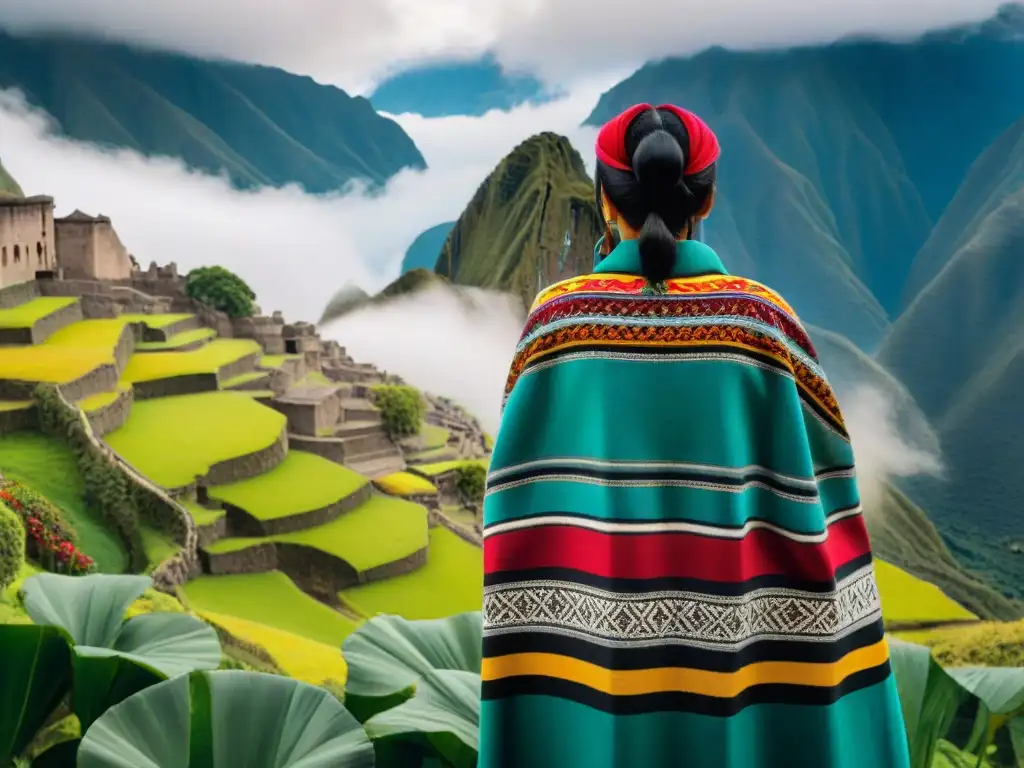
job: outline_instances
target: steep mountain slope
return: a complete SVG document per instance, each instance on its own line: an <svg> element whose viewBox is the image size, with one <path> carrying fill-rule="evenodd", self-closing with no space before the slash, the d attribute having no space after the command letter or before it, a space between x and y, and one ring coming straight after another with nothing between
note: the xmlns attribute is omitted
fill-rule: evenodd
<svg viewBox="0 0 1024 768"><path fill-rule="evenodd" d="M506 290L519 296L527 306L543 286L562 278L588 271L592 267L593 247L602 232L601 218L594 202L593 186L579 155L566 138L552 133L542 133L523 142L504 158L481 185L446 240L435 267L436 272L457 284Z"/></svg>
<svg viewBox="0 0 1024 768"><path fill-rule="evenodd" d="M136 150L144 154L178 157L193 168L216 173L224 171L240 187L297 183L314 194L337 189L356 177L379 184L405 167L425 168L424 160L411 139L396 123L377 114L367 100L278 69L196 59L113 44L58 36L16 37L0 32L0 88L19 88L33 104L53 115L64 134L74 139Z"/></svg>
<svg viewBox="0 0 1024 768"><path fill-rule="evenodd" d="M493 54L488 54L474 61L440 62L416 67L399 72L378 85L369 98L375 108L392 114L413 113L428 117L441 117L455 115L480 116L493 109L506 110L525 103L541 103L550 99L541 82L529 75L505 73Z"/></svg>
<svg viewBox="0 0 1024 768"><path fill-rule="evenodd" d="M859 41L773 52L730 52L715 48L688 59L671 59L649 64L605 94L586 122L597 125L637 101L680 103L704 116L723 140L719 203L709 223L708 240L735 271L734 261L751 264L754 276L786 293L807 321L837 331L869 350L879 341L889 319L903 308L903 286L914 258L976 157L1024 112L1024 80L1012 74L1024 70L1024 41L995 31L989 26L931 36L912 44ZM1013 8L1002 11L1008 25L1016 24Z"/></svg>
<svg viewBox="0 0 1024 768"><path fill-rule="evenodd" d="M370 305L382 305L393 299L412 294L437 285L448 285L447 281L428 269L418 268L402 274L379 292L371 296L361 288L352 284L345 285L330 299L317 324L323 325L344 315Z"/></svg>
<svg viewBox="0 0 1024 768"><path fill-rule="evenodd" d="M5 196L23 196L23 191L15 180L4 167L0 161L0 197Z"/></svg>
<svg viewBox="0 0 1024 768"><path fill-rule="evenodd" d="M945 482L908 482L903 485L912 498L929 512L961 562L978 571L1009 594L1024 595L1024 559L1018 554L1024 544L1024 520L1019 513L1024 502L1024 476L1019 472L1024 455L1024 394L1019 384L1024 373L1024 187L1024 133L1017 124L974 164L961 191L935 230L948 233L953 243L936 238L934 249L949 248L952 254L896 323L880 349L879 360L906 384L938 431L947 468ZM923 260L921 269L934 266Z"/></svg>
<svg viewBox="0 0 1024 768"><path fill-rule="evenodd" d="M402 262L401 269L402 274L415 269L433 269L446 239L454 226L456 222L445 222L434 226L420 234L408 248Z"/></svg>

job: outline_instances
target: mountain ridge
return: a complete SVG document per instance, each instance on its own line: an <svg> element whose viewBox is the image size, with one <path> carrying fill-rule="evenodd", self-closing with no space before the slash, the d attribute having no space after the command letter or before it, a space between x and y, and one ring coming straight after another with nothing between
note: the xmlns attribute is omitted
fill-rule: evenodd
<svg viewBox="0 0 1024 768"><path fill-rule="evenodd" d="M358 179L378 186L404 168L426 168L425 161L414 143L396 122L377 114L368 100L277 68L209 60L64 35L15 36L0 30L0 87L21 90L31 104L51 114L63 136L104 146L131 149L146 155L177 157L190 167L214 174L225 172L237 188L298 184L311 193L333 192Z"/></svg>

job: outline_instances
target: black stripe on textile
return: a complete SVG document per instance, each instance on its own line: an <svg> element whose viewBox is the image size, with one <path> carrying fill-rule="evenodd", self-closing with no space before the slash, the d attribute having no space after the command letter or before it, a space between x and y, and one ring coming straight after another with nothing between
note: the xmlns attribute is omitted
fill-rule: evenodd
<svg viewBox="0 0 1024 768"><path fill-rule="evenodd" d="M741 473L733 474L718 473L711 470L682 466L671 468L636 468L625 466L598 467L569 463L559 465L549 464L543 466L526 468L516 471L504 471L500 478L492 480L489 485L495 488L511 483L546 477L570 474L601 480L616 480L660 482L676 480L719 485L739 488L757 480L774 490L808 499L815 499L818 495L817 488L790 484L767 471L751 467Z"/></svg>
<svg viewBox="0 0 1024 768"><path fill-rule="evenodd" d="M713 597L739 597L759 589L789 589L812 593L826 593L836 589L836 583L871 563L872 553L866 553L836 567L834 579L827 581L811 581L794 578L785 574L772 574L760 576L741 582L712 581L685 577L664 577L645 579L614 577L605 577L574 569L556 567L501 571L486 573L484 579L485 587L528 581L556 581L573 583L612 593L629 594L664 591L696 593Z"/></svg>
<svg viewBox="0 0 1024 768"><path fill-rule="evenodd" d="M578 512L553 510L531 514L499 522L493 522L484 526L484 534L510 522L524 522L534 520L541 520L551 517L561 517L579 520L583 522L598 522L626 526L650 522L658 524L680 522L706 526L725 531L734 531L741 530L749 523L766 523L796 535L813 535L821 532L802 532L786 528L774 520L754 515L745 518L742 523L702 523L701 521L688 519L678 520L659 518L652 520L639 520L635 518L599 517ZM860 505L836 508L824 516L825 528L837 522L836 518L844 517ZM658 533L652 534L637 531L636 535L662 535ZM817 474L829 471L838 471L846 468L836 468L828 470L823 470ZM622 535L631 535L630 531L623 531ZM496 469L497 473L504 469ZM705 535L699 533L693 535Z"/></svg>
<svg viewBox="0 0 1024 768"><path fill-rule="evenodd" d="M615 715L643 714L660 711L689 712L711 716L728 717L736 714L749 706L761 704L786 704L824 706L832 704L848 694L884 682L892 672L887 661L877 666L852 674L835 687L824 687L789 684L766 684L751 686L735 698L723 698L683 692L664 692L636 695L612 696L575 682L544 676L518 676L482 682L482 699L491 701L517 696L542 695L566 699Z"/></svg>
<svg viewBox="0 0 1024 768"><path fill-rule="evenodd" d="M878 643L884 636L883 621L878 620L839 639L827 640L807 640L796 634L792 640L762 640L753 642L737 650L712 650L685 645L636 646L632 645L610 648L582 639L549 632L527 630L485 636L483 642L483 656L489 658L521 653L548 653L574 658L611 670L634 670L670 667L692 668L725 673L734 672L751 664L765 661L834 663L852 651Z"/></svg>

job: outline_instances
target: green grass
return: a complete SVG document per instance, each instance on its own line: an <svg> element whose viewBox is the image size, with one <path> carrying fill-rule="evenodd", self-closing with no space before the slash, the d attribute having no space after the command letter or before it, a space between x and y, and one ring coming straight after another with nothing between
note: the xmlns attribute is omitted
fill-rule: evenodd
<svg viewBox="0 0 1024 768"><path fill-rule="evenodd" d="M945 594L936 586L917 578L889 563L875 559L875 570L882 602L883 618L887 624L898 624L918 622L951 621L977 618L973 613L957 603Z"/></svg>
<svg viewBox="0 0 1024 768"><path fill-rule="evenodd" d="M88 396L77 402L77 406L83 411L87 413L99 410L115 402L122 393L130 390L129 386L119 385L116 391L98 393Z"/></svg>
<svg viewBox="0 0 1024 768"><path fill-rule="evenodd" d="M74 323L59 330L48 338L43 344L69 347L80 347L101 348L106 350L112 354L124 330L126 323L121 317L102 319L88 319Z"/></svg>
<svg viewBox="0 0 1024 768"><path fill-rule="evenodd" d="M17 595L25 579L42 571L40 567L30 561L25 561L15 581L5 590L0 590L0 624L11 623L32 623L28 616L18 604Z"/></svg>
<svg viewBox="0 0 1024 768"><path fill-rule="evenodd" d="M40 297L31 300L15 307L6 309L0 309L0 329L30 328L39 320L62 309L77 303L79 299L67 297Z"/></svg>
<svg viewBox="0 0 1024 768"><path fill-rule="evenodd" d="M426 509L420 505L383 495L377 495L355 509L326 524L301 531L267 537L225 538L206 548L212 554L223 554L237 551L268 542L277 542L304 545L337 557L349 564L359 572L407 557L427 546L427 528Z"/></svg>
<svg viewBox="0 0 1024 768"><path fill-rule="evenodd" d="M250 382L266 378L267 374L263 371L251 371L231 378L225 381L221 382L221 389L230 389L238 387Z"/></svg>
<svg viewBox="0 0 1024 768"><path fill-rule="evenodd" d="M181 551L181 547L176 543L150 527L143 525L140 529L143 547L148 563L146 571L148 573L168 559Z"/></svg>
<svg viewBox="0 0 1024 768"><path fill-rule="evenodd" d="M441 509L443 515L451 521L465 527L470 528L477 522L477 517L473 512L457 504L455 505L444 505Z"/></svg>
<svg viewBox="0 0 1024 768"><path fill-rule="evenodd" d="M1024 667L1024 621L1010 622L982 622L970 625L945 627L928 630L895 633L898 638L930 647L937 660L944 666Z"/></svg>
<svg viewBox="0 0 1024 768"><path fill-rule="evenodd" d="M459 460L446 461L432 464L425 464L414 467L416 470L428 476L435 476L460 467L475 464L482 466L485 470L488 468L489 462L483 459L461 459Z"/></svg>
<svg viewBox="0 0 1024 768"><path fill-rule="evenodd" d="M210 525L226 515L224 509L209 509L195 502L188 500L181 500L180 502L191 515L196 524L201 526Z"/></svg>
<svg viewBox="0 0 1024 768"><path fill-rule="evenodd" d="M61 384L75 380L104 364L114 362L112 350L97 348L64 347L56 345L43 344L34 346L5 347L0 355L0 379Z"/></svg>
<svg viewBox="0 0 1024 768"><path fill-rule="evenodd" d="M182 487L206 472L217 462L259 451L275 443L286 424L285 416L245 396L232 392L218 391L189 395L143 400L135 403L125 424L104 437L106 442L152 481L167 488Z"/></svg>
<svg viewBox="0 0 1024 768"><path fill-rule="evenodd" d="M276 571L258 574L215 576L202 576L187 583L183 588L191 608L209 611L263 624L331 645L339 645L355 628L354 622L305 594L285 574Z"/></svg>
<svg viewBox="0 0 1024 768"><path fill-rule="evenodd" d="M24 401L0 401L0 412L5 411L12 411L28 409L34 405L34 401L30 400Z"/></svg>
<svg viewBox="0 0 1024 768"><path fill-rule="evenodd" d="M484 441L485 447L487 451L492 451L494 446L494 439L489 433L484 433Z"/></svg>
<svg viewBox="0 0 1024 768"><path fill-rule="evenodd" d="M202 327L183 331L174 335L166 341L140 342L136 344L136 351L151 351L173 350L200 341L216 338L216 333L213 329Z"/></svg>
<svg viewBox="0 0 1024 768"><path fill-rule="evenodd" d="M0 471L6 479L19 481L46 497L62 511L66 521L77 531L80 550L95 560L98 570L105 573L123 573L128 565L127 554L121 542L106 526L100 516L87 506L84 499L84 487L74 454L62 442L35 432L19 432L0 437Z"/></svg>
<svg viewBox="0 0 1024 768"><path fill-rule="evenodd" d="M427 479L408 472L398 472L376 479L375 483L388 493L400 496L437 493L437 488Z"/></svg>
<svg viewBox="0 0 1024 768"><path fill-rule="evenodd" d="M464 541L446 529L437 526L429 531L429 558L426 565L409 574L345 590L339 596L353 608L368 618L380 613L397 614L409 619L428 619L439 618L466 611L480 610L482 602L483 562L481 550Z"/></svg>
<svg viewBox="0 0 1024 768"><path fill-rule="evenodd" d="M447 444L450 434L448 429L438 426L430 424L424 424L420 432L423 444L424 450L428 450L444 448Z"/></svg>
<svg viewBox="0 0 1024 768"><path fill-rule="evenodd" d="M217 339L196 350L178 352L146 353L135 354L130 359L122 375L122 381L132 383L192 374L215 373L221 368L242 358L260 352L260 347L257 342L247 339Z"/></svg>
<svg viewBox="0 0 1024 768"><path fill-rule="evenodd" d="M260 520L273 520L327 507L354 493L370 481L351 470L314 454L300 451L290 451L282 462L270 471L250 479L228 485L215 486L209 489L210 497L242 509Z"/></svg>
<svg viewBox="0 0 1024 768"><path fill-rule="evenodd" d="M297 360L302 358L302 355L294 354L281 354L279 355L266 355L261 358L259 365L264 368L280 368L286 360Z"/></svg>
<svg viewBox="0 0 1024 768"><path fill-rule="evenodd" d="M173 324L193 317L193 315L188 313L166 313L162 314L122 314L119 319L132 323L141 323L152 329L160 329L165 328Z"/></svg>

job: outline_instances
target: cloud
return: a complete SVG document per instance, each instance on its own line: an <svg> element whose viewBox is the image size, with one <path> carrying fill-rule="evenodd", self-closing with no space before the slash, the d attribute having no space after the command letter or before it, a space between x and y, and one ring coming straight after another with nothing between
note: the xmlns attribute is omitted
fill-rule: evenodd
<svg viewBox="0 0 1024 768"><path fill-rule="evenodd" d="M494 48L504 63L541 74L551 83L566 85L582 74L633 66L655 57L690 53L712 45L755 47L832 40L851 33L913 34L938 26L990 17L1002 2L998 0L797 0L724 0L680 3L669 0L634 0L627 5L611 0L402 0L290 0L83 0L8 0L0 5L0 25L19 32L47 30L72 31L210 57L221 57L278 66L361 92L397 65L431 59L474 56Z"/></svg>
<svg viewBox="0 0 1024 768"><path fill-rule="evenodd" d="M239 273L252 285L265 312L280 308L289 318L315 320L333 293L349 280L375 291L397 276L405 248L424 230L440 222L456 219L489 172L518 143L542 129L567 133L587 158L594 130L576 127L595 101L602 86L596 85L559 102L473 118L458 117L429 120L408 115L397 118L420 146L431 168L424 172L405 171L393 179L380 197L366 197L357 189L329 196L308 196L295 187L242 192L231 189L224 179L186 170L178 160L148 159L130 151L111 151L54 137L47 116L28 109L18 94L0 90L0 128L5 166L28 194L46 194L55 197L58 215L66 215L76 208L110 216L123 242L141 264L176 262L181 270L216 262Z"/></svg>
<svg viewBox="0 0 1024 768"><path fill-rule="evenodd" d="M497 433L502 396L510 363L525 320L525 313L519 300L510 296L476 289L467 291L476 306L469 307L448 288L436 287L412 296L395 300L383 306L360 310L327 324L321 331L323 337L337 339L355 360L374 362L381 369L401 376L412 386L452 399L478 418L484 430L493 435Z"/></svg>

